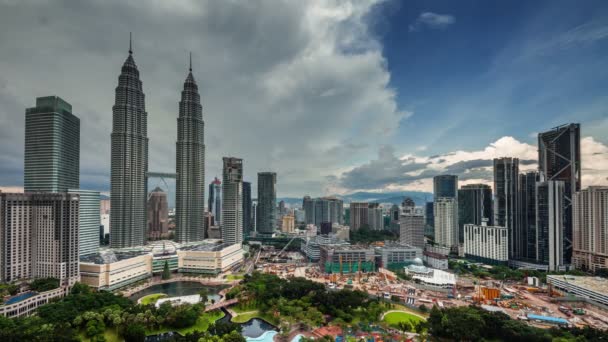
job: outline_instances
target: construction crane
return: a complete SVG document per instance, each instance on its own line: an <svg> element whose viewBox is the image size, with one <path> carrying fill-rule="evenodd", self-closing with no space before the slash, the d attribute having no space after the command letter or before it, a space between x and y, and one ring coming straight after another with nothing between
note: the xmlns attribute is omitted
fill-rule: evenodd
<svg viewBox="0 0 608 342"><path fill-rule="evenodd" d="M274 261L277 262L280 256L287 248L297 237L298 236L294 236L283 248L275 257Z"/></svg>

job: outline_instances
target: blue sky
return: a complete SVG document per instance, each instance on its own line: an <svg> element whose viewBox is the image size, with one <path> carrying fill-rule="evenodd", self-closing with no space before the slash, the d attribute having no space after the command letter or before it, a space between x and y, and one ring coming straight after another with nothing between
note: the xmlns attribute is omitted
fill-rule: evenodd
<svg viewBox="0 0 608 342"><path fill-rule="evenodd" d="M277 196L328 195L364 191L432 190L432 176L448 172L458 174L462 183L492 183L491 159L507 155L528 161L522 171L536 169L536 133L562 124L579 121L582 127L583 186L608 184L608 1L466 1L328 0L301 1L261 0L240 2L184 0L179 2L154 1L148 2L114 0L87 2L25 0L0 4L0 189L19 191L23 182L24 110L34 105L37 96L58 95L72 104L75 113L81 120L81 188L109 191L111 111L118 74L127 54L128 33L133 31L135 60L142 79L148 115L149 170L169 173L175 170L176 119L180 94L187 71L188 52L193 52L194 75L199 85L205 123L206 183L220 175L223 156L243 157L245 178L255 189L258 171L278 172Z"/></svg>
<svg viewBox="0 0 608 342"><path fill-rule="evenodd" d="M387 20L376 24L374 29L381 38L384 53L391 75L391 86L397 89L399 106L415 113L410 118L402 121L394 141L400 146L426 146L429 153L444 153L447 147L459 149L479 148L501 136L510 135L521 141L534 142L533 134L569 121L582 122L584 135L599 132L590 128L591 124L608 116L606 98L608 87L608 28L608 3L596 1L404 1L379 5L379 17ZM437 28L426 26L412 32L409 27L419 15L425 11L453 17L453 23ZM597 134L595 139L607 143L607 134Z"/></svg>

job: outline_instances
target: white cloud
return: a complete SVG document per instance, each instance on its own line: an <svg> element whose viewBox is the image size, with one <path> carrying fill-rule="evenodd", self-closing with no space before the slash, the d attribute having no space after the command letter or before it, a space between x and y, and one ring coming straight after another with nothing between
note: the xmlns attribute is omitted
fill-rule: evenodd
<svg viewBox="0 0 608 342"><path fill-rule="evenodd" d="M437 29L444 29L450 25L455 24L455 16L448 14L439 14L431 12L422 12L419 16L409 27L410 32L420 31L424 28Z"/></svg>
<svg viewBox="0 0 608 342"><path fill-rule="evenodd" d="M492 159L503 157L515 157L520 159L520 172L532 171L537 169L538 152L535 145L529 144L507 136L499 139L480 150L468 151L460 150L433 156L423 156L411 154L404 155L400 158L395 157L393 149L387 146L378 152L378 158L366 164L355 167L342 173L337 177L331 178L332 189L345 193L355 191L385 191L408 190L433 192L432 177L441 174L458 174L460 185L479 183L493 185ZM608 146L589 137L584 137L581 142L582 186L586 187L592 185L608 185Z"/></svg>

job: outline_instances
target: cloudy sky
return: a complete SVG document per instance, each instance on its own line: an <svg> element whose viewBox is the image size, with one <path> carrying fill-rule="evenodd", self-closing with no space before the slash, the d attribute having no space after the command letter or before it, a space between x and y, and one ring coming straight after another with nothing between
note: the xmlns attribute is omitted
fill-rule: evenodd
<svg viewBox="0 0 608 342"><path fill-rule="evenodd" d="M524 170L536 168L536 133L565 123L578 122L582 124L583 186L608 183L608 5L603 1L400 1L396 0L306 1L22 1L0 0L0 189L20 189L23 181L24 110L34 105L37 96L58 95L71 103L75 114L81 118L81 187L103 191L109 190L111 114L118 74L127 55L129 31L134 33L134 58L138 65L146 97L151 171L174 172L176 123L180 93L187 71L188 52L192 50L194 72L202 96L207 154L207 182L220 173L222 155L244 158L245 178L255 184L257 171L277 171L279 196L320 195L358 191L431 190L431 177L443 173L458 174L463 183L491 181L491 158L503 156L521 157Z"/></svg>

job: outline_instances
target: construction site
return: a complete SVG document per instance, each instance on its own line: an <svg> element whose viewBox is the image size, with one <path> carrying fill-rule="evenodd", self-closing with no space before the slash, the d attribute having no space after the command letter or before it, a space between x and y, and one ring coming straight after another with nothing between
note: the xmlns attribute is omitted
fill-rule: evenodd
<svg viewBox="0 0 608 342"><path fill-rule="evenodd" d="M290 252L269 250L264 251L257 266L258 270L285 278L292 277L302 277L325 284L330 289L344 289L361 290L372 296L398 302L416 309L423 305L429 308L435 305L442 307L477 305L489 311L500 311L514 319L523 320L534 326L547 328L557 326L589 326L604 330L608 329L608 312L600 305L594 305L584 301L569 300L565 302L560 299L568 298L568 294L539 283L538 279L515 281L483 280L468 276L457 277L451 273L455 284L436 284L423 281L437 272L449 272L411 266L410 269L420 273L408 273L396 273L383 268L375 269L364 252L350 248L349 253L357 251L359 258L350 258L344 255L326 255L320 262L310 263L298 252Z"/></svg>

